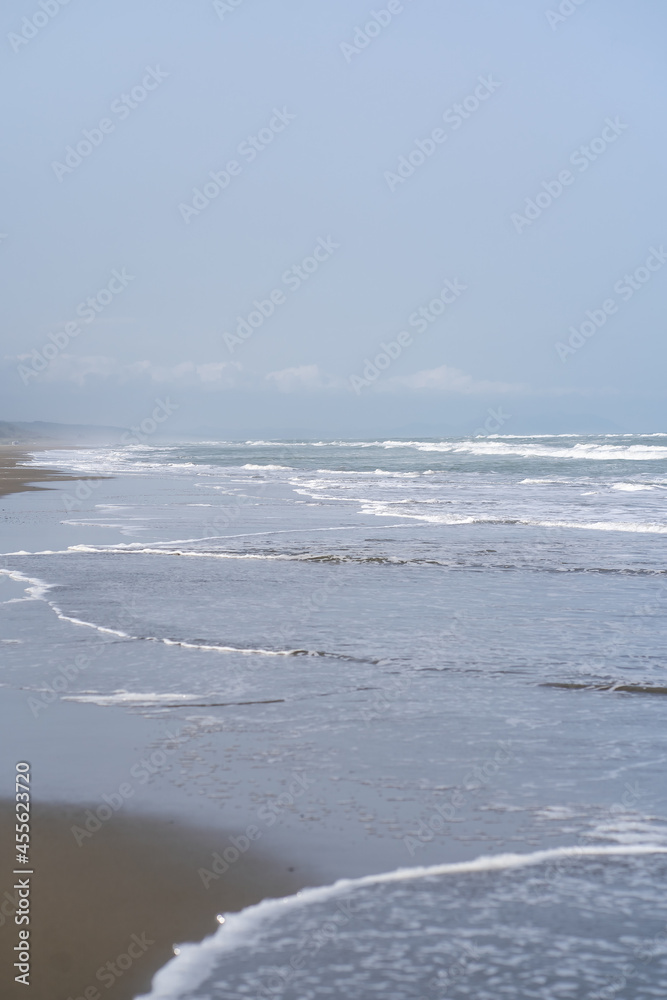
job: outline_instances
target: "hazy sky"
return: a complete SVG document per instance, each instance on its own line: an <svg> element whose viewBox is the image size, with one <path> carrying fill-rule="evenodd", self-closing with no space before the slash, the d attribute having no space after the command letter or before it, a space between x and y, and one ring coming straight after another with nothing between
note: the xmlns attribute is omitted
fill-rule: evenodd
<svg viewBox="0 0 667 1000"><path fill-rule="evenodd" d="M509 433L581 430L667 430L663 410L666 348L667 233L664 120L667 103L666 8L654 0L456 0L338 0L328 3L294 0L7 0L0 12L4 150L0 250L4 315L0 418L131 425L151 414L158 398L172 408L163 433L212 429L222 435L452 433L485 428Z"/></svg>

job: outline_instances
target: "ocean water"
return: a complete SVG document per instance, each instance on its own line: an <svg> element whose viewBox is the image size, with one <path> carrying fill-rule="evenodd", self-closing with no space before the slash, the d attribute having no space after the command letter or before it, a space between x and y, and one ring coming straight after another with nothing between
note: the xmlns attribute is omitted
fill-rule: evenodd
<svg viewBox="0 0 667 1000"><path fill-rule="evenodd" d="M85 476L108 474L115 478L61 484L57 517L0 559L0 597L5 603L1 683L26 691L37 715L52 697L165 720L187 745L165 778L174 794L241 831L253 822L265 847L295 849L318 865L327 886L228 916L213 939L183 949L158 976L152 997L414 998L653 998L667 995L666 787L667 434L611 436L499 437L408 441L212 442L52 452L35 458ZM54 688L54 670L78 656L83 664Z"/></svg>

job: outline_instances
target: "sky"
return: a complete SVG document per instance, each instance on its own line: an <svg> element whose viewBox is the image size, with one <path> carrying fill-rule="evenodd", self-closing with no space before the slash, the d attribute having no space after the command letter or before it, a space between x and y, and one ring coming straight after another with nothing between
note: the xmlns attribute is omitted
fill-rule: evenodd
<svg viewBox="0 0 667 1000"><path fill-rule="evenodd" d="M162 433L229 437L337 436L666 431L664 397L667 240L664 119L667 88L664 48L667 8L653 0L393 0L317 3L295 0L7 0L0 11L3 200L0 212L0 278L4 308L0 365L0 419L133 426L162 406Z"/></svg>

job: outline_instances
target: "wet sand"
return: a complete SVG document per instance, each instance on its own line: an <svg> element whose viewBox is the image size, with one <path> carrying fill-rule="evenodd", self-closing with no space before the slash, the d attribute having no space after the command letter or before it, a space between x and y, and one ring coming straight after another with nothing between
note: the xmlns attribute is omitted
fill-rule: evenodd
<svg viewBox="0 0 667 1000"><path fill-rule="evenodd" d="M36 483L61 482L103 477L72 476L53 469L39 467L31 463L31 456L23 446L0 445L0 496L26 491L48 490L48 486L34 485ZM50 446L42 445L36 445L41 451Z"/></svg>
<svg viewBox="0 0 667 1000"><path fill-rule="evenodd" d="M88 809L100 809L100 802L68 805L36 802L31 810L30 924L15 924L16 885L24 876L11 874L18 865L15 850L15 802L0 798L0 997L9 1000L26 996L36 1000L128 1000L149 991L153 975L173 957L174 943L200 940L218 929L217 913L239 910L268 897L288 895L319 880L305 870L295 844L293 857L274 857L253 843L219 877L202 880L200 869L215 875L215 855L229 850L229 839L236 831L187 825L183 820L115 813L90 837L75 839L71 827L81 827ZM106 477L74 476L32 464L25 446L0 445L0 495L46 489L44 484ZM89 767L99 767L89 744L101 735L86 715L81 729L73 730L52 709L48 716L53 725L44 733L44 718L39 719L42 744L61 757L64 745L86 750ZM18 745L36 723L25 709L25 698L4 697L4 738L12 731L10 742ZM30 929L30 986L15 982L19 928ZM73 781L72 800L78 799ZM23 737L13 732L16 723Z"/></svg>
<svg viewBox="0 0 667 1000"><path fill-rule="evenodd" d="M86 806L36 805L32 815L31 852L32 860L30 938L32 964L29 988L14 981L13 963L19 928L14 921L13 882L23 877L10 874L16 866L14 858L14 802L0 801L0 868L2 875L0 918L0 995L8 1000L28 996L34 1000L100 1000L127 1000L148 991L153 974L173 956L173 943L199 940L217 929L217 913L238 910L267 897L291 894L309 882L295 860L266 857L253 845L205 888L199 869L213 870L213 853L228 847L228 831L190 827L168 819L114 815L79 845L70 828L81 823Z"/></svg>

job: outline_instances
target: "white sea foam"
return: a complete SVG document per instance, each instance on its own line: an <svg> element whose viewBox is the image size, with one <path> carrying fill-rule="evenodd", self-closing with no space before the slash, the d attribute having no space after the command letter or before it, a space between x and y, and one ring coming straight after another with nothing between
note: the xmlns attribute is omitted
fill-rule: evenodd
<svg viewBox="0 0 667 1000"><path fill-rule="evenodd" d="M101 555L106 554L119 556L136 555L152 555L170 557L241 561L257 561L308 562L322 560L345 562L358 562L365 561L363 557L322 552L276 553L221 552L196 550L143 547L120 549L113 547L76 546L66 550L54 551L47 550L33 555L71 555L83 553ZM384 556L381 561L402 564L408 561L419 562L419 560L406 560L399 557ZM437 564L438 560L428 560L432 564ZM24 600L17 598L13 600Z"/></svg>
<svg viewBox="0 0 667 1000"><path fill-rule="evenodd" d="M667 459L667 448L662 441L667 435L660 431L644 435L597 435L594 440L575 434L547 435L494 435L434 440L310 441L191 442L176 446L151 446L147 445L43 452L34 452L32 458L74 471L110 474L117 472L159 472L166 469L203 476L220 475L223 468L235 467L242 471L289 471L292 467L273 463L247 463L241 467L234 465L235 452L244 448L262 448L285 451L320 449L345 450L374 449L496 458L549 459L587 461L654 461ZM230 449L225 464L196 464L191 461L193 450L203 446ZM179 462L160 462L161 457L168 459L174 450L181 450L184 459ZM661 443L645 443L646 439L660 439ZM402 475L378 470L379 475ZM142 455L150 456L150 460L141 460Z"/></svg>
<svg viewBox="0 0 667 1000"><path fill-rule="evenodd" d="M514 524L544 528L562 528L595 531L616 531L630 533L667 534L667 523L630 521L585 521L538 519L503 516L495 517L459 516L442 513L404 512L396 509L397 504L384 501L361 500L363 513L384 517L397 517L437 524L449 525L486 524Z"/></svg>
<svg viewBox="0 0 667 1000"><path fill-rule="evenodd" d="M410 447L422 452L461 453L480 456L582 460L609 461L623 460L634 461L653 461L667 459L667 447L654 445L622 445L581 442L568 447L526 443L512 443L488 438L474 441L452 442L384 442L381 447L390 448Z"/></svg>
<svg viewBox="0 0 667 1000"><path fill-rule="evenodd" d="M24 588L27 598L14 599L19 601L26 600L44 600L46 595L52 586L44 581L37 578L31 578L17 571L5 569L0 569L0 574L9 578L16 582L29 584ZM20 554L29 554L27 553L17 553Z"/></svg>
<svg viewBox="0 0 667 1000"><path fill-rule="evenodd" d="M146 641L160 642L168 646L179 646L183 648L205 651L209 651L225 653L234 653L248 655L281 656L291 656L301 652L311 652L291 649L285 650L269 650L262 648L247 648L224 645L194 643L183 640L174 640L166 638L154 637L146 637Z"/></svg>
<svg viewBox="0 0 667 1000"><path fill-rule="evenodd" d="M201 696L178 693L130 692L123 690L119 690L107 695L97 693L85 692L74 695L64 696L62 700L104 706L133 704L138 705L145 705L171 703L181 703L186 707L188 702L201 701Z"/></svg>
<svg viewBox="0 0 667 1000"><path fill-rule="evenodd" d="M108 634L129 640L157 642L170 646L178 646L195 650L242 654L246 655L287 656L310 653L312 651L291 649L285 650L269 650L261 648L249 648L212 644L200 644L160 637L148 636L136 636L119 629L115 629L68 615L53 602L47 599L48 591L54 586L41 580L29 577L17 571L0 569L0 574L15 581L28 584L25 590L28 595L24 600L42 600L49 606L58 619L79 626L89 628L104 634ZM311 655L317 655L314 651Z"/></svg>
<svg viewBox="0 0 667 1000"><path fill-rule="evenodd" d="M629 492L653 490L655 486L629 483L616 483L611 488L615 490Z"/></svg>
<svg viewBox="0 0 667 1000"><path fill-rule="evenodd" d="M318 474L344 477L346 476L363 478L364 477L382 477L402 479L413 479L433 472L407 471L386 470L378 468L372 471L366 470L352 470L330 469L322 468L314 471Z"/></svg>
<svg viewBox="0 0 667 1000"><path fill-rule="evenodd" d="M230 653L248 655L281 656L290 656L311 651L287 649L289 650L269 650L261 648L248 648L217 644L196 643L157 636L136 636L118 629L113 629L93 622L87 621L67 615L52 602L48 602L53 611L58 619L80 626L91 628L101 633L114 635L120 638L136 641L156 642L168 646L178 646L182 648L207 652Z"/></svg>
<svg viewBox="0 0 667 1000"><path fill-rule="evenodd" d="M118 629L114 629L67 615L58 607L53 602L47 602L59 620L68 622L78 626L90 628L101 633L106 634L114 635L120 638L131 639L136 638L128 633Z"/></svg>
<svg viewBox="0 0 667 1000"><path fill-rule="evenodd" d="M273 471L285 470L290 471L292 467L274 464L268 464L262 465L248 463L240 467L243 469L250 470Z"/></svg>
<svg viewBox="0 0 667 1000"><path fill-rule="evenodd" d="M259 699L239 701L221 701L222 697L231 697L229 690L224 694L197 694L142 692L131 692L121 689L108 694L89 691L63 696L61 700L86 704L94 704L101 707L122 706L146 707L153 706L180 707L198 707L203 704L207 707L234 706L273 703L287 699ZM218 722L214 717L193 716L189 719L207 719Z"/></svg>
<svg viewBox="0 0 667 1000"><path fill-rule="evenodd" d="M667 828L663 825L657 829L655 824L636 817L628 817L611 820L596 825L586 836L598 839L610 840L620 845L644 845L649 844L655 846L656 833L658 834L663 845L667 845Z"/></svg>
<svg viewBox="0 0 667 1000"><path fill-rule="evenodd" d="M529 458L547 458L609 461L614 460L659 460L667 457L667 447L658 445L602 443L598 441L579 441L569 446L545 444L545 440L560 438L578 439L579 435L538 435L526 437L497 436L429 441L409 440L306 442L297 443L291 447L380 448L387 450L409 449L424 452Z"/></svg>
<svg viewBox="0 0 667 1000"><path fill-rule="evenodd" d="M137 1000L183 1000L194 996L194 992L213 970L223 954L252 943L259 938L265 925L292 910L315 903L328 900L365 886L431 877L506 870L541 864L558 859L574 859L646 855L667 853L667 846L644 843L595 847L564 847L538 851L528 854L507 854L479 857L471 861L401 869L386 873L353 879L342 879L331 885L303 890L294 896L267 900L236 913L225 915L225 922L215 933L198 944L180 945L180 953L158 972L153 981L151 992Z"/></svg>
<svg viewBox="0 0 667 1000"><path fill-rule="evenodd" d="M147 546L122 550L112 547L76 546L58 553L49 554L63 554L84 553L126 555L148 555L171 556L198 558L239 560L290 560L298 557L277 554L232 553L222 552L206 552L194 550L161 548L155 548Z"/></svg>
<svg viewBox="0 0 667 1000"><path fill-rule="evenodd" d="M252 537L323 532L352 531L366 531L363 525L336 525L327 527L295 529L272 529L255 532L247 532L225 535L219 535L170 540L162 542L154 542L152 546L162 552L164 547L209 541ZM74 545L62 550L42 550L34 552L23 550L0 554L4 556L24 556L63 555L83 553L116 553L137 551L146 548L145 542L135 542L133 543L116 543L110 546ZM384 525L383 529L407 527L403 523L402 524Z"/></svg>

